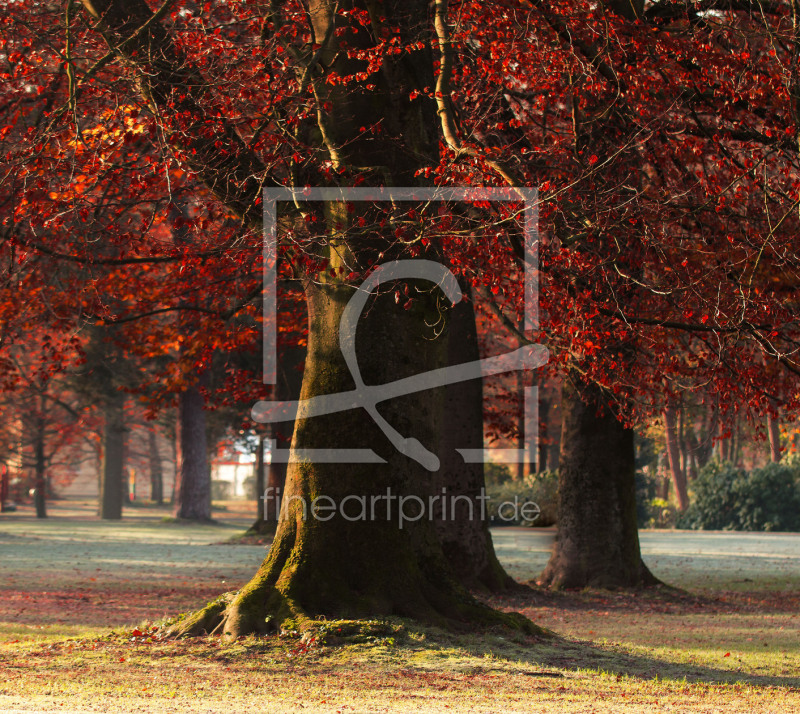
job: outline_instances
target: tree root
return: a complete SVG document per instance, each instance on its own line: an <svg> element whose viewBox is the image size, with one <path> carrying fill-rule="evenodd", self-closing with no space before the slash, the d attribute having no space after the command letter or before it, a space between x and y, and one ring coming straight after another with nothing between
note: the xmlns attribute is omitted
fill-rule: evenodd
<svg viewBox="0 0 800 714"><path fill-rule="evenodd" d="M307 636L330 630L328 617L313 617L294 600L272 587L266 598L256 596L256 590L225 593L199 610L189 614L168 626L163 633L165 638L181 638L220 635L229 640L248 635L289 634ZM520 613L499 611L470 598L455 603L451 613L436 618L420 617L420 622L456 632L471 632L476 630L507 629L525 635L540 638L552 638L554 633L537 625ZM365 618L339 621L349 623L344 630L346 635L381 626L369 636L385 635L386 621Z"/></svg>

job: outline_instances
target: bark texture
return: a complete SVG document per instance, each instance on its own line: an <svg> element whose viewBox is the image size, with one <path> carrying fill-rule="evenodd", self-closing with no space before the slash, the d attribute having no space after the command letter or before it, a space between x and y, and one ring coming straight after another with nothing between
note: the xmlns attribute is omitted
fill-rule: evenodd
<svg viewBox="0 0 800 714"><path fill-rule="evenodd" d="M292 448L372 448L385 460L385 464L354 464L296 463L289 466L281 520L272 548L258 574L226 606L211 614L204 610L178 627L182 635L218 628L231 637L252 633L265 633L287 622L301 627L314 616L353 618L381 615L407 616L442 625L505 623L534 632L539 630L524 618L493 611L474 600L458 583L443 553L434 522L419 509L429 509L433 490L430 472L398 451L362 409L307 419L301 410L297 417ZM446 343L424 333L425 321L415 309L404 311L385 295L375 301L359 325L358 354L361 371L367 384L387 382L443 365L446 358ZM310 331L301 398L353 389L353 380L339 350L339 318L353 290L345 285L308 284ZM403 435L414 436L435 452L445 394L443 389L391 400L381 407L381 415Z"/></svg>
<svg viewBox="0 0 800 714"><path fill-rule="evenodd" d="M658 583L641 560L638 534L635 497L634 433L632 429L626 429L608 409L598 413L605 405L600 389L592 385L583 385L575 374L571 373L564 380L562 388L562 433L559 475L559 510L557 535L552 556L540 580L540 584L553 588L599 587L606 588L633 587Z"/></svg>
<svg viewBox="0 0 800 714"><path fill-rule="evenodd" d="M439 451L441 467L435 476L435 493L445 493L447 508L435 522L444 553L454 572L464 584L470 587L480 586L495 591L510 587L515 583L504 571L495 554L483 501L478 498L484 494L485 482L483 464L466 464L456 448L483 448L483 382L479 379L451 385L445 389L441 445ZM446 332L448 365L476 360L480 357L473 302L464 300L448 311Z"/></svg>

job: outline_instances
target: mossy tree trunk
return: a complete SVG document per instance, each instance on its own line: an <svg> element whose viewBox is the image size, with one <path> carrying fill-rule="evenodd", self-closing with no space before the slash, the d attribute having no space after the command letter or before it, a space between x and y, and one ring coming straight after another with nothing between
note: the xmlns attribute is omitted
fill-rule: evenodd
<svg viewBox="0 0 800 714"><path fill-rule="evenodd" d="M363 409L310 418L298 413L291 448L295 449L372 448L385 462L338 464L301 462L289 466L280 523L270 553L257 574L228 604L215 606L187 619L176 631L184 634L222 628L228 636L265 632L291 617L404 615L442 624L457 622L513 622L534 631L534 625L480 606L458 583L448 565L430 512L433 481L428 470L399 451ZM435 84L429 0L350 1L310 0L305 6L316 45L312 56L303 47L298 64L310 59L311 67L298 66L298 79L309 85L316 108L317 125L302 127L319 146L322 162L337 172L337 182L347 186L349 172L364 185L416 186L418 170L438 163L440 130L435 101L426 95ZM302 398L351 390L355 384L339 350L339 320L355 288L341 276L408 254L389 226L384 234L359 234L343 204L328 209L329 239L318 243L318 257L329 262L324 273L304 276L309 322L308 353L302 388ZM358 360L366 384L381 384L446 365L446 340L434 338L426 321L439 315L438 295L426 283L413 308L406 310L385 293L372 300L359 324ZM140 80L147 103L167 106L179 88L180 109L200 127L205 117L201 90L193 92L193 67L184 67L165 27L154 21L143 0L81 0L111 41L126 40L120 51L134 64L148 61ZM215 142L189 140L196 171L218 198L253 223L261 167L232 130ZM380 414L400 432L437 451L445 397L444 390L433 390L381 404ZM386 52L378 73L340 47L367 49L382 45L390 34L407 50L396 56ZM351 8L367 11L368 25L352 20ZM280 3L272 3L272 24L279 25ZM296 177L301 182L320 182L320 173ZM356 78L363 72L368 78L342 82L329 75ZM311 510L315 500L324 509L315 515ZM221 141L225 151L213 155Z"/></svg>
<svg viewBox="0 0 800 714"><path fill-rule="evenodd" d="M430 517L435 484L429 471L397 450L363 409L309 418L298 412L292 449L373 449L386 463L379 464L290 463L278 531L267 558L256 576L214 618L203 612L180 627L181 633L222 627L225 634L232 637L250 633L265 633L289 619L298 624L312 616L354 618L381 615L407 616L442 625L474 621L521 623L479 604L459 585L443 553L435 522ZM389 295L381 295L369 306L359 324L357 346L359 366L367 384L385 383L444 365L448 354L445 339L433 339L425 320L425 304L403 311ZM339 349L339 319L354 289L347 286L309 281L307 288L309 315L309 344L301 399L353 389L355 385ZM381 415L400 432L419 439L429 450L437 451L446 389L391 400L380 407Z"/></svg>
<svg viewBox="0 0 800 714"><path fill-rule="evenodd" d="M446 559L432 514L435 480L423 466L398 451L368 414L360 409L306 419L302 407L296 418L292 449L373 449L385 462L380 464L290 463L279 525L270 553L257 574L219 614L220 623L201 614L184 625L183 632L220 626L227 636L266 632L288 618L406 616L444 625L459 622L520 622L482 606L463 589ZM327 109L319 112L320 137L335 166L376 166L393 185L414 185L414 174L421 162L434 159L437 148L435 105L431 102L409 103L409 93L433 85L431 52L424 48L397 61L386 57L378 91L360 92L357 86L329 87L321 80L314 88ZM356 386L339 348L339 319L355 288L329 275L364 270L370 265L406 255L392 235L358 234L356 219L343 204L328 205L326 213L331 239L322 257L329 261L326 272L305 279L309 335L301 398L347 391ZM442 295L424 283L409 310L397 304L391 291L382 291L370 301L359 322L356 343L358 362L365 384L382 384L447 365L447 340L434 337ZM381 415L402 435L418 439L434 454L439 451L447 393L444 388L391 400L379 406ZM338 41L332 2L312 0L308 8L323 65L346 75L360 69L334 50ZM428 4L423 0L383 2L380 15L371 12L376 24L399 27L403 44L428 36ZM343 34L353 44L372 44L371 34L348 27ZM367 116L383 125L383 139L361 133ZM324 509L315 515L314 501Z"/></svg>
<svg viewBox="0 0 800 714"><path fill-rule="evenodd" d="M635 498L635 459L633 430L625 427L608 408L601 390L596 385L585 385L574 372L565 377L562 387L562 430L559 478L558 529L552 557L540 579L540 584L554 588L600 587L605 588L634 587L658 583L641 560Z"/></svg>

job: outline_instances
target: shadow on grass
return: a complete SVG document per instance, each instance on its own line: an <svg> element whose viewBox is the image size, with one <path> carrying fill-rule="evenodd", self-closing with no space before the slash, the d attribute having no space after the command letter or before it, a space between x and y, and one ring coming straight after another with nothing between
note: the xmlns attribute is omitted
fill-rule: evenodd
<svg viewBox="0 0 800 714"><path fill-rule="evenodd" d="M692 655L692 647L676 646L676 659L630 651L634 647L651 649L668 643L655 641L651 631L645 644L598 643L561 635L550 641L523 643L494 634L460 643L460 647L477 657L499 656L511 662L570 671L590 670L614 676L654 680L671 680L707 684L726 684L741 683L757 687L776 687L800 688L800 670L793 669L788 676L756 673L750 661L737 667L715 667L706 663L686 662ZM518 611L535 620L537 608L591 617L601 611L616 611L617 616L637 618L668 616L702 617L744 616L797 613L799 593L788 592L779 597L772 595L765 599L765 593L718 593L713 596L696 594L670 587L657 587L634 591L613 591L591 590L551 592L528 586L503 597L481 598L496 609ZM767 657L774 671L780 664L779 655L774 647L757 655ZM622 631L613 638L626 643L626 632ZM709 649L703 641L697 640L696 650ZM787 667L796 664L793 656ZM740 661L734 656L730 663ZM757 653L754 647L748 654ZM440 632L439 637L449 638Z"/></svg>
<svg viewBox="0 0 800 714"><path fill-rule="evenodd" d="M445 660L453 655L454 648L485 662L496 661L497 665L468 666L467 670L472 674L500 671L509 672L509 665L516 671L515 665L525 667L515 673L535 677L558 677L570 672L603 674L618 678L634 678L642 680L685 682L695 684L722 685L739 683L755 687L783 687L800 690L800 671L790 676L763 675L700 664L677 662L650 655L631 652L622 645L609 645L586 642L558 636L550 640L524 640L495 633L460 637L439 631L429 631L428 647L431 659L446 668ZM397 649L409 646L404 644Z"/></svg>

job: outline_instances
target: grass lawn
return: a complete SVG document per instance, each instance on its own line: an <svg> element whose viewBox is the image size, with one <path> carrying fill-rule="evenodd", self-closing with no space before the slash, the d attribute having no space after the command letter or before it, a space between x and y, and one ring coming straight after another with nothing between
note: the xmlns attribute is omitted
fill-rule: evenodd
<svg viewBox="0 0 800 714"><path fill-rule="evenodd" d="M346 637L349 623L331 623L324 641L303 642L290 636L222 643L217 639L160 642L141 623L196 607L246 582L265 554L265 545L222 545L249 524L250 513L232 504L217 514L218 524L198 526L164 522L166 511L147 508L127 509L123 523L103 523L91 517L92 504L68 502L53 505L51 519L38 523L27 510L0 516L0 711L89 712L413 712L800 712L800 535L644 531L641 535L644 557L654 574L682 590L656 590L639 593L592 591L548 593L529 588L491 601L492 606L519 611L558 634L558 638L537 640L500 632L455 635L403 621L377 622L356 638ZM545 564L553 531L507 528L493 531L499 557L518 581L531 582Z"/></svg>

